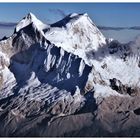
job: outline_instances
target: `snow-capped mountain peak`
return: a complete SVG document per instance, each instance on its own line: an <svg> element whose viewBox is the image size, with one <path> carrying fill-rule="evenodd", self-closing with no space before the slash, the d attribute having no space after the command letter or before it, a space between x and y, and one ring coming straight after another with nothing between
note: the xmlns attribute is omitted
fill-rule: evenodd
<svg viewBox="0 0 140 140"><path fill-rule="evenodd" d="M41 21L32 13L28 13L17 25L15 29L15 32L19 32L18 31L32 23L34 23L39 30L44 30L42 29L47 28L50 26L46 24L45 24Z"/></svg>

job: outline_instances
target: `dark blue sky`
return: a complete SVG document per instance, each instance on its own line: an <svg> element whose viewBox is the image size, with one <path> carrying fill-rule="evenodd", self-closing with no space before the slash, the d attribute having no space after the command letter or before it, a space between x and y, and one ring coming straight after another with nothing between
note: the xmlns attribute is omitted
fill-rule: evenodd
<svg viewBox="0 0 140 140"><path fill-rule="evenodd" d="M6 3L0 3L0 21L11 22L16 22L22 19L27 13L31 12L35 14L40 20L51 23L56 21L62 18L64 15L75 12L78 13L88 13L89 15L92 19L97 25L112 26L140 26L140 3L134 3L136 4L128 3Z"/></svg>

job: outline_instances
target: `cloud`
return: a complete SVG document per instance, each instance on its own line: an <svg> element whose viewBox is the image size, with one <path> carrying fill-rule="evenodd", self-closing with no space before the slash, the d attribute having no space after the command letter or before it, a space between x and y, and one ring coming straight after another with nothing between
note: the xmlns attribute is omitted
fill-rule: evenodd
<svg viewBox="0 0 140 140"><path fill-rule="evenodd" d="M131 42L128 44L134 48L140 47L140 34L138 35L137 35L133 41L129 41Z"/></svg>
<svg viewBox="0 0 140 140"><path fill-rule="evenodd" d="M49 13L50 12L60 15L62 18L66 16L68 15L62 10L60 9L49 9Z"/></svg>
<svg viewBox="0 0 140 140"><path fill-rule="evenodd" d="M128 29L128 27L115 27L103 26L96 26L101 30L113 30L118 31Z"/></svg>
<svg viewBox="0 0 140 140"><path fill-rule="evenodd" d="M140 54L140 34L136 36L134 40L129 42L128 45L131 49L131 50L133 53L134 54L138 56L139 58Z"/></svg>

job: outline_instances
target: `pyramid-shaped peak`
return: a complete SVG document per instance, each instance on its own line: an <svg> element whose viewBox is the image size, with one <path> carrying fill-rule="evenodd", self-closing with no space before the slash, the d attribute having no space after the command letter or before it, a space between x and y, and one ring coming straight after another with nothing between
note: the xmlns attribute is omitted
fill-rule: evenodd
<svg viewBox="0 0 140 140"><path fill-rule="evenodd" d="M50 26L45 24L37 18L34 14L30 12L30 13L27 14L17 25L15 29L16 32L18 32L18 31L32 23L39 29L42 30L45 28L49 27L47 26Z"/></svg>

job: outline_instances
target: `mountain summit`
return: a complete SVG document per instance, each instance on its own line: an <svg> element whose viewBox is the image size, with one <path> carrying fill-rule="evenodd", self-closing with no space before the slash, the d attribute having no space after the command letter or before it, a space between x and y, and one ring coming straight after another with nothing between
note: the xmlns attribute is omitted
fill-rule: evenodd
<svg viewBox="0 0 140 140"><path fill-rule="evenodd" d="M45 28L49 27L49 25L47 25L42 22L38 19L37 19L35 15L31 13L28 13L17 25L15 29L16 33L17 32L21 29L27 26L32 23L34 23L38 29L43 30Z"/></svg>

